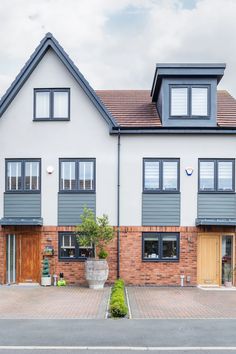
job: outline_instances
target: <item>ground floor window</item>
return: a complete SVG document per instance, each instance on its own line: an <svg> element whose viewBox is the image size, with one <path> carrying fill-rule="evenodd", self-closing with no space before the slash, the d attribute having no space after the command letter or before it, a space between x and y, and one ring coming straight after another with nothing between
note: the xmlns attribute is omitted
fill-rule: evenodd
<svg viewBox="0 0 236 354"><path fill-rule="evenodd" d="M81 247L77 241L75 233L64 232L60 232L59 235L59 259L64 260L68 260L85 259L88 257L93 257L94 255L94 249L92 245L89 247Z"/></svg>
<svg viewBox="0 0 236 354"><path fill-rule="evenodd" d="M143 233L142 240L142 256L143 260L150 261L177 261L179 258L179 233L161 233L147 232Z"/></svg>

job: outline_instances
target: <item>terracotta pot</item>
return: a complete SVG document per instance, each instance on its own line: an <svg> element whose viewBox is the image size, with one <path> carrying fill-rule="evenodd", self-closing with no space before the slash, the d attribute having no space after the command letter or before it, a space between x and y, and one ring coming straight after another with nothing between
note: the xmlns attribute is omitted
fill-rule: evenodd
<svg viewBox="0 0 236 354"><path fill-rule="evenodd" d="M89 288L96 289L102 289L108 277L109 271L108 264L106 260L102 259L103 260L97 259L87 259L85 263L85 276L89 286Z"/></svg>

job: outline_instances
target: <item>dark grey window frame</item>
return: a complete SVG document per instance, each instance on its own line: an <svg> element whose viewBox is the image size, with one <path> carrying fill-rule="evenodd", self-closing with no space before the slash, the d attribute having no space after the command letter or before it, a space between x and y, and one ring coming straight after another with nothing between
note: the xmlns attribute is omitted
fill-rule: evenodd
<svg viewBox="0 0 236 354"><path fill-rule="evenodd" d="M80 257L79 254L79 245L77 241L77 239L75 243L75 251L76 257L72 258L73 257L61 257L61 244L62 236L65 235L72 235L76 237L76 233L75 232L63 231L59 231L58 234L58 260L61 262L82 262L86 261L87 257ZM94 246L92 250L94 256Z"/></svg>
<svg viewBox="0 0 236 354"><path fill-rule="evenodd" d="M143 158L143 193L152 194L160 193L169 194L175 193L179 194L180 192L180 159L178 158L145 158L147 157ZM163 162L177 162L177 189L175 190L163 190ZM145 186L145 162L148 161L155 161L160 163L159 166L159 188L154 190L155 189L146 189Z"/></svg>
<svg viewBox="0 0 236 354"><path fill-rule="evenodd" d="M24 193L31 194L40 194L41 192L41 158L26 158L22 159L16 158L8 158L10 159L5 159L5 193L10 193L10 194L14 193L15 194L19 193L20 194ZM7 166L8 162L16 162L21 163L21 172L22 188L19 190L8 190L7 187L8 186L7 181ZM39 189L37 190L25 190L25 163L27 162L39 162Z"/></svg>
<svg viewBox="0 0 236 354"><path fill-rule="evenodd" d="M180 233L178 232L143 232L142 235L142 261L145 262L179 262L180 258ZM162 258L163 250L163 243L162 241L163 237L167 236L170 235L177 236L177 254L176 258ZM148 237L153 237L155 236L158 240L159 238L159 243L158 247L159 251L159 258L145 258L144 255L144 248L145 236Z"/></svg>
<svg viewBox="0 0 236 354"><path fill-rule="evenodd" d="M172 119L198 119L209 120L211 115L211 85L209 84L169 84L169 118ZM188 89L187 94L187 115L171 115L171 112L172 88L186 88ZM192 112L192 88L207 88L207 115L203 116L197 115L192 115L191 110Z"/></svg>
<svg viewBox="0 0 236 354"><path fill-rule="evenodd" d="M209 193L216 194L220 193L221 194L234 194L235 192L235 159L231 158L199 158L198 161L198 193L203 194ZM232 190L222 190L218 189L218 162L232 162ZM201 190L200 187L200 163L202 162L214 162L214 190Z"/></svg>
<svg viewBox="0 0 236 354"><path fill-rule="evenodd" d="M34 89L34 94L33 113L33 121L69 121L70 119L70 88L38 88ZM54 117L54 92L68 92L68 117L64 118L60 118ZM47 118L42 118L36 117L36 96L37 92L49 92L50 94L49 105L49 117Z"/></svg>
<svg viewBox="0 0 236 354"><path fill-rule="evenodd" d="M96 193L96 159L94 158L60 158L59 161L59 193L64 193L68 194L75 193L92 194ZM79 162L93 162L93 171L94 181L93 185L95 187L91 190L83 190L79 189ZM76 189L72 190L65 190L61 189L61 163L64 162L75 162L75 171L76 185Z"/></svg>

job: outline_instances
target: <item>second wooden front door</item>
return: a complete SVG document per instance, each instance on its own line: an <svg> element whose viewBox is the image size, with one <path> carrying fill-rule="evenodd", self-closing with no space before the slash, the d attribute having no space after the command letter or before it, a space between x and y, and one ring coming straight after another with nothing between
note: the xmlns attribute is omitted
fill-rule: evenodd
<svg viewBox="0 0 236 354"><path fill-rule="evenodd" d="M198 284L203 285L220 285L221 280L220 273L220 235L216 234L209 234L205 235L203 234L198 236Z"/></svg>
<svg viewBox="0 0 236 354"><path fill-rule="evenodd" d="M40 244L38 235L19 235L17 242L17 251L18 257L17 266L18 282L34 283L40 281Z"/></svg>

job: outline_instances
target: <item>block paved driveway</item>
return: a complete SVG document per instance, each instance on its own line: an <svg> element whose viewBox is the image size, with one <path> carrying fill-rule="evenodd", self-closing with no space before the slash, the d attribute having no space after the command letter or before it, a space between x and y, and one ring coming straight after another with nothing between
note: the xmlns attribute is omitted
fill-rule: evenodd
<svg viewBox="0 0 236 354"><path fill-rule="evenodd" d="M177 319L209 319L236 318L236 291L232 290L204 290L197 288L171 288L149 287L128 287L127 289L131 312L132 318L137 319Z"/></svg>
<svg viewBox="0 0 236 354"><path fill-rule="evenodd" d="M105 318L106 309L110 290L107 286L101 290L96 290L80 287L50 287L10 286L0 286L0 319L100 319Z"/></svg>

